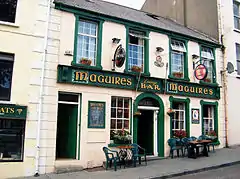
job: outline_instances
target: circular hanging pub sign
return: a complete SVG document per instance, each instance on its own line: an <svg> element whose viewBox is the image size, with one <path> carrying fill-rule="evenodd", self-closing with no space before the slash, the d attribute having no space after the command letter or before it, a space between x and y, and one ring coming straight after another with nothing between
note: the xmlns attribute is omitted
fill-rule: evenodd
<svg viewBox="0 0 240 179"><path fill-rule="evenodd" d="M125 61L126 55L126 53L123 47L121 46L123 45L119 45L116 50L114 56L115 63L118 68L122 67Z"/></svg>
<svg viewBox="0 0 240 179"><path fill-rule="evenodd" d="M195 68L194 73L194 77L195 75L196 79L200 80L204 80L207 76L208 72L206 66L204 64L200 64Z"/></svg>

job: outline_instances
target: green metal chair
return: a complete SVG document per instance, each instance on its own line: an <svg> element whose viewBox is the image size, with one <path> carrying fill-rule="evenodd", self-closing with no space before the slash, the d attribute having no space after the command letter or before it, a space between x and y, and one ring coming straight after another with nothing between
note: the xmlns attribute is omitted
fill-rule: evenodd
<svg viewBox="0 0 240 179"><path fill-rule="evenodd" d="M185 156L185 151L188 151L189 147L189 140L190 142L189 138L185 138L187 137L181 139L181 140L183 147L183 156Z"/></svg>
<svg viewBox="0 0 240 179"><path fill-rule="evenodd" d="M170 157L170 154L172 159L174 155L174 151L177 151L177 155L179 158L179 151L181 151L182 153L182 157L184 153L183 154L183 146L181 145L177 145L177 140L175 138L171 138L169 139L168 140L168 144L170 147L170 151L169 155Z"/></svg>
<svg viewBox="0 0 240 179"><path fill-rule="evenodd" d="M132 150L132 158L134 166L135 168L136 166L136 162L138 158L139 164L141 164L141 158L144 157L145 163L147 166L146 151L146 150L137 144L135 143L130 145L134 148L130 149Z"/></svg>
<svg viewBox="0 0 240 179"><path fill-rule="evenodd" d="M119 155L117 151L111 150L108 148L107 147L103 147L103 150L105 154L106 160L106 169L107 171L109 165L111 169L112 163L114 164L114 169L115 171L117 170L117 166L118 162L120 164L120 168L121 168L121 164Z"/></svg>

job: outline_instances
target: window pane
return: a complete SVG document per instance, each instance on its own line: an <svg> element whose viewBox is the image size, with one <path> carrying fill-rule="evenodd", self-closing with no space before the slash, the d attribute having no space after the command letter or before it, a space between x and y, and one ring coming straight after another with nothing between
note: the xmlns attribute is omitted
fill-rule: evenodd
<svg viewBox="0 0 240 179"><path fill-rule="evenodd" d="M0 0L0 21L10 22L14 23L15 22L16 10L17 4L17 0Z"/></svg>
<svg viewBox="0 0 240 179"><path fill-rule="evenodd" d="M116 102L117 98L116 97L112 97L111 103L111 107L116 107Z"/></svg>
<svg viewBox="0 0 240 179"><path fill-rule="evenodd" d="M126 99L125 97L124 102L124 106L125 108L129 108L129 99Z"/></svg>
<svg viewBox="0 0 240 179"><path fill-rule="evenodd" d="M111 119L111 129L116 129L116 119Z"/></svg>
<svg viewBox="0 0 240 179"><path fill-rule="evenodd" d="M1 57L1 53L0 55L0 100L10 100L11 90L12 79L13 65L13 61L2 60ZM13 56L10 57L13 59Z"/></svg>
<svg viewBox="0 0 240 179"><path fill-rule="evenodd" d="M117 111L117 118L123 118L123 109L122 108L118 108Z"/></svg>
<svg viewBox="0 0 240 179"><path fill-rule="evenodd" d="M70 94L62 92L59 92L58 101L62 101L73 102L78 102L78 100L79 96L75 94Z"/></svg>
<svg viewBox="0 0 240 179"><path fill-rule="evenodd" d="M122 129L123 128L123 124L122 126L123 122L122 120L117 120L117 129Z"/></svg>
<svg viewBox="0 0 240 179"><path fill-rule="evenodd" d="M124 109L124 118L129 118L129 109Z"/></svg>
<svg viewBox="0 0 240 179"><path fill-rule="evenodd" d="M116 118L116 108L111 108L111 116L112 118Z"/></svg>
<svg viewBox="0 0 240 179"><path fill-rule="evenodd" d="M129 120L124 120L124 129L129 129Z"/></svg>
<svg viewBox="0 0 240 179"><path fill-rule="evenodd" d="M8 161L19 160L23 160L23 151L24 135L25 125L25 121L21 120L20 120L0 119L0 161Z"/></svg>
<svg viewBox="0 0 240 179"><path fill-rule="evenodd" d="M118 108L119 107L123 107L123 98L118 98L117 103Z"/></svg>

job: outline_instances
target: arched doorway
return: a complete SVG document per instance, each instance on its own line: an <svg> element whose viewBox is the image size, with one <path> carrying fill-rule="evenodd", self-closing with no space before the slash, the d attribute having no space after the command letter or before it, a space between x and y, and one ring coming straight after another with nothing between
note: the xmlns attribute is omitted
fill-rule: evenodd
<svg viewBox="0 0 240 179"><path fill-rule="evenodd" d="M164 157L164 106L163 102L160 97L155 94L151 93L143 93L138 96L134 102L134 107L133 130L133 142L143 146L147 151L148 155L153 155L161 157ZM141 115L134 115L138 113L135 113L140 111Z"/></svg>

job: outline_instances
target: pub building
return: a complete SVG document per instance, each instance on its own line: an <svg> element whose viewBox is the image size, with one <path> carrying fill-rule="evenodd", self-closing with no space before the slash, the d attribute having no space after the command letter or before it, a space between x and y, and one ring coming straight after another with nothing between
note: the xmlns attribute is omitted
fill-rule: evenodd
<svg viewBox="0 0 240 179"><path fill-rule="evenodd" d="M171 20L141 11L99 0L55 0L51 9L50 22L55 20L58 25L54 33L48 33L48 44L52 44L51 49L46 55L48 60L45 66L46 72L44 77L43 92L43 106L40 134L40 151L39 160L36 165L39 174L54 172L58 167L69 166L80 166L87 168L102 166L105 156L102 148L106 146L113 149L119 144L111 136L112 132L124 129L132 135L131 143L136 143L146 149L149 158L154 157L167 157L169 153L168 139L173 137L175 131L184 130L188 136L200 136L213 130L217 133L218 141L216 148L224 147L224 110L221 83L222 58L221 45L215 40L204 34L183 26ZM21 121L26 118L26 107L22 109L23 113L18 112L18 106L13 106L14 113L12 113L11 106L4 106L0 105L0 119L2 114L10 113L3 118L19 118L17 126L21 127ZM21 162L21 157L32 149L27 145L23 148L16 147L12 157L17 157ZM34 174L33 162L24 164L31 167L29 173ZM24 134L21 133L18 142L24 144ZM5 157L4 151L0 151L0 157ZM167 115L170 110L174 111L174 115ZM30 113L35 111L30 105L29 109ZM15 141L13 145L19 145ZM53 13L58 15L53 17Z"/></svg>

